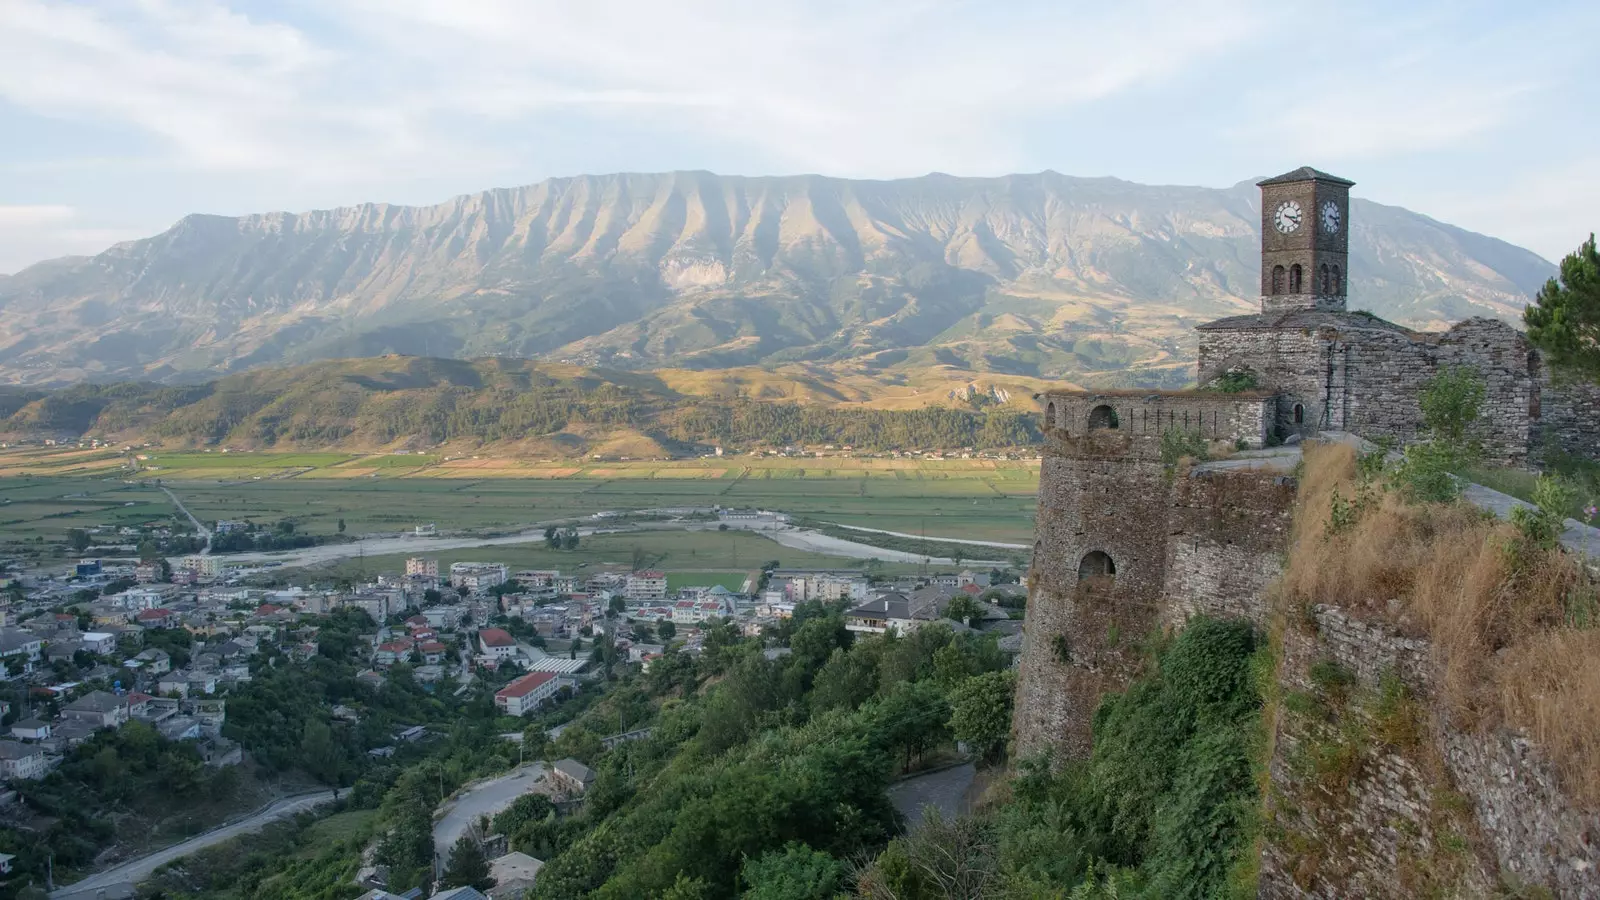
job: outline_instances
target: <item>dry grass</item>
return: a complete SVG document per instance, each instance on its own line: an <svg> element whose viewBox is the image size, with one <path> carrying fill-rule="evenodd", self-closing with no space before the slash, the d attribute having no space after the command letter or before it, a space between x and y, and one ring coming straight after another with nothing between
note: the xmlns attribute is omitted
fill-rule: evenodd
<svg viewBox="0 0 1600 900"><path fill-rule="evenodd" d="M1295 524L1295 544L1283 582L1283 596L1298 609L1316 603L1335 605L1361 616L1386 619L1404 632L1430 639L1437 669L1438 701L1453 727L1493 728L1502 724L1527 730L1555 763L1568 789L1591 805L1600 805L1600 630L1569 625L1568 608L1573 596L1595 589L1583 567L1569 555L1522 545L1517 531L1464 503L1414 506L1380 485L1361 485L1354 452L1344 445L1308 445ZM1334 526L1336 505L1358 508L1342 528Z"/></svg>

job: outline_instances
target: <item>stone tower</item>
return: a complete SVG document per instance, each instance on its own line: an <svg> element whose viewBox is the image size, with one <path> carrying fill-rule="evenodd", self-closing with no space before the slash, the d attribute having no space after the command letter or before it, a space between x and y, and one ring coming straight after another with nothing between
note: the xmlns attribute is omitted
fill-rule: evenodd
<svg viewBox="0 0 1600 900"><path fill-rule="evenodd" d="M1305 166L1285 174L1259 182L1262 205L1261 295L1263 313L1303 309L1342 311L1346 308L1348 271L1349 192L1352 182Z"/></svg>

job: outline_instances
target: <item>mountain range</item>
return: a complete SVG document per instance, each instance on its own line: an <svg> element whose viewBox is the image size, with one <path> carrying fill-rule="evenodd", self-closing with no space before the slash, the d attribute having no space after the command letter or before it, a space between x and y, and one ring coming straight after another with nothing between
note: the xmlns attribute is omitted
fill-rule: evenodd
<svg viewBox="0 0 1600 900"><path fill-rule="evenodd" d="M193 384L245 369L389 354L450 358L515 357L619 370L797 366L890 385L934 367L954 379L1002 376L1108 385L1178 385L1191 376L1193 324L1257 308L1258 199L1250 181L1226 189L1162 186L1044 173L981 179L934 175L887 182L814 177L737 177L677 172L573 177L467 195L428 207L376 204L295 214L191 215L155 237L121 243L96 256L53 259L0 279L0 382L41 386L124 379ZM1357 199L1351 208L1351 305L1415 327L1433 327L1474 314L1514 318L1555 267L1531 252L1403 209Z"/></svg>

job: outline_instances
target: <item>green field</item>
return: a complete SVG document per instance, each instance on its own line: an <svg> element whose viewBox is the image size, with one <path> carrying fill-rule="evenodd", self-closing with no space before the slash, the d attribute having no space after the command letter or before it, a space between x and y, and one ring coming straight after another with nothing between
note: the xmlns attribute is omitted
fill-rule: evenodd
<svg viewBox="0 0 1600 900"><path fill-rule="evenodd" d="M706 586L721 585L731 591L742 592L744 583L750 576L750 572L710 572L674 571L667 574L667 590L677 591L690 586ZM778 548L776 555L781 555L786 548Z"/></svg>
<svg viewBox="0 0 1600 900"><path fill-rule="evenodd" d="M921 535L1031 544L1039 469L1035 461L812 458L729 458L659 461L534 460L387 454L116 451L0 449L0 548L38 540L60 541L69 527L131 524L170 517L174 511L155 483L168 487L201 519L295 520L300 531L333 535L342 519L347 534L396 533L430 522L443 531L505 531L537 522L584 517L601 511L694 506L760 507L811 519ZM660 546L675 566L733 572L772 557L774 545L757 537L748 549L719 551L716 536L696 535L683 545L664 535L633 536L625 547L610 539L595 539L607 562L626 562L633 542ZM458 558L518 558L517 565L553 565L542 547L492 548L496 556ZM579 551L585 561L598 562L587 545ZM744 546L736 539L722 538L728 548ZM803 564L825 564L830 558L818 556Z"/></svg>

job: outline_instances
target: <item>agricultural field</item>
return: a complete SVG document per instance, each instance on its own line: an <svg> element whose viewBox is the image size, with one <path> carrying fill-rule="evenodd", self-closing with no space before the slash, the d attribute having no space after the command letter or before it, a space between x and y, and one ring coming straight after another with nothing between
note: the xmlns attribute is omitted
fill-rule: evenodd
<svg viewBox="0 0 1600 900"><path fill-rule="evenodd" d="M667 588L669 592L674 592L690 586L707 586L720 585L733 592L742 592L745 581L759 576L759 570L745 572L683 571L674 571L667 574Z"/></svg>
<svg viewBox="0 0 1600 900"><path fill-rule="evenodd" d="M760 507L820 521L920 535L1031 544L1038 478L1038 461L742 457L682 460L558 461L409 454L106 451L27 449L0 450L0 541L60 540L68 528L99 524L124 524L172 516L173 509L157 486L169 488L200 520L249 519L262 523L292 518L301 532L332 535L343 521L346 535L405 532L420 524L435 524L440 532L499 532L606 511L695 506ZM690 567L736 572L760 561L753 546L744 559L702 560ZM695 558L684 548L669 548L675 565L688 567ZM517 550L533 566L543 547ZM651 534L652 545L667 538Z"/></svg>

